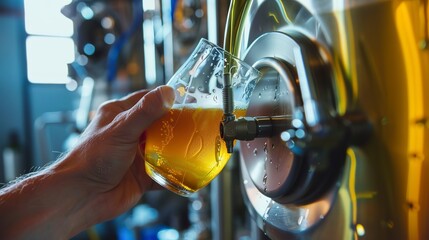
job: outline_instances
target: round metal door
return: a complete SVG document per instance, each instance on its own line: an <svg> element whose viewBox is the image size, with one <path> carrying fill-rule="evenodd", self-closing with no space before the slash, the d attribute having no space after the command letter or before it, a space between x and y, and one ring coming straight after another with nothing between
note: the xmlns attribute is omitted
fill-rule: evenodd
<svg viewBox="0 0 429 240"><path fill-rule="evenodd" d="M275 239L295 238L340 239L429 239L429 231L425 226L429 216L429 195L424 186L429 185L428 144L429 78L428 1L380 1L372 0L362 1L262 0L254 1L238 0L231 3L225 38L225 49L262 71L264 77L257 85L247 112L247 116L286 116L290 121L289 127L275 133L270 137L240 142L240 160L243 197L252 216L261 230L269 237Z"/></svg>

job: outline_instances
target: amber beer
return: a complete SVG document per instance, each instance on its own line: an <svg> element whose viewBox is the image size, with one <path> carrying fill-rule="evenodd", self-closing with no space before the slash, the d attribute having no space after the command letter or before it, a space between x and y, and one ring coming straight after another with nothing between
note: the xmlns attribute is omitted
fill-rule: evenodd
<svg viewBox="0 0 429 240"><path fill-rule="evenodd" d="M222 119L223 109L190 108L186 107L181 109L172 109L164 117L153 123L146 133L146 140L144 148L144 153L146 164L146 171L150 176L160 182L165 183L165 187L178 194L186 196L204 187L219 174L229 159L230 155L227 151L224 141L220 137L219 125ZM237 112L240 116L244 116L244 110Z"/></svg>

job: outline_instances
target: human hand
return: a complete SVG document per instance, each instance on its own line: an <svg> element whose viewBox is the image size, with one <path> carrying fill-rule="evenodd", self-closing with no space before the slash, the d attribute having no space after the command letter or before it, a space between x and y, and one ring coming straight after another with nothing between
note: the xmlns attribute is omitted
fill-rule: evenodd
<svg viewBox="0 0 429 240"><path fill-rule="evenodd" d="M166 113L172 106L174 99L174 93L171 87L163 86L149 92L145 90L130 95L122 99L107 102L100 107L95 117L82 135L80 142L58 166L60 168L71 168L77 175L79 187L84 189L83 194L87 196L88 201L84 205L89 216L85 216L85 219L92 220L84 224L88 227L98 222L112 218L126 211L137 203L145 191L161 187L146 175L144 161L138 151L139 137L150 125L154 121Z"/></svg>
<svg viewBox="0 0 429 240"><path fill-rule="evenodd" d="M100 107L95 117L81 136L79 143L59 160L46 168L0 190L0 236L10 239L67 239L97 223L110 219L124 212L136 204L146 190L161 188L146 175L143 159L138 152L139 137L156 120L166 113L172 106L174 99L173 89L167 86L162 86L152 91L142 91L136 92L122 99L107 102Z"/></svg>

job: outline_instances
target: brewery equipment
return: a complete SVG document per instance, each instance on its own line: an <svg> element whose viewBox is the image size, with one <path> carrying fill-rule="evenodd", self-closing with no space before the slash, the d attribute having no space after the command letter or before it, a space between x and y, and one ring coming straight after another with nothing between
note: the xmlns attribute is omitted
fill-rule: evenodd
<svg viewBox="0 0 429 240"><path fill-rule="evenodd" d="M425 227L429 216L428 191L423 187L429 183L427 159L429 130L427 121L429 108L428 90L429 68L429 24L428 1L403 1L330 1L294 0L252 1L236 0L231 3L225 35L225 48L261 71L265 75L257 85L245 119L230 117L228 89L225 90L225 118L221 125L221 133L227 144L240 139L240 158L241 182L245 204L260 231L271 239L356 239L362 237L369 239L429 239L429 230Z"/></svg>

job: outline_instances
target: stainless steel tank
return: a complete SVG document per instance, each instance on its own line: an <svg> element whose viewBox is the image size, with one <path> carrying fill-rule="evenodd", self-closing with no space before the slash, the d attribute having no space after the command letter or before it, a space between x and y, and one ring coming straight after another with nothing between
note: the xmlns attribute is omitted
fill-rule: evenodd
<svg viewBox="0 0 429 240"><path fill-rule="evenodd" d="M429 239L429 194L426 188L429 184L428 142L429 136L428 114L429 110L429 9L427 0L367 0L363 1L305 0L236 0L230 4L224 48L261 70L265 76L258 84L249 107L248 116L282 116L290 120L289 127L276 131L269 137L240 142L241 183L246 206L260 229L271 239L358 239Z"/></svg>

